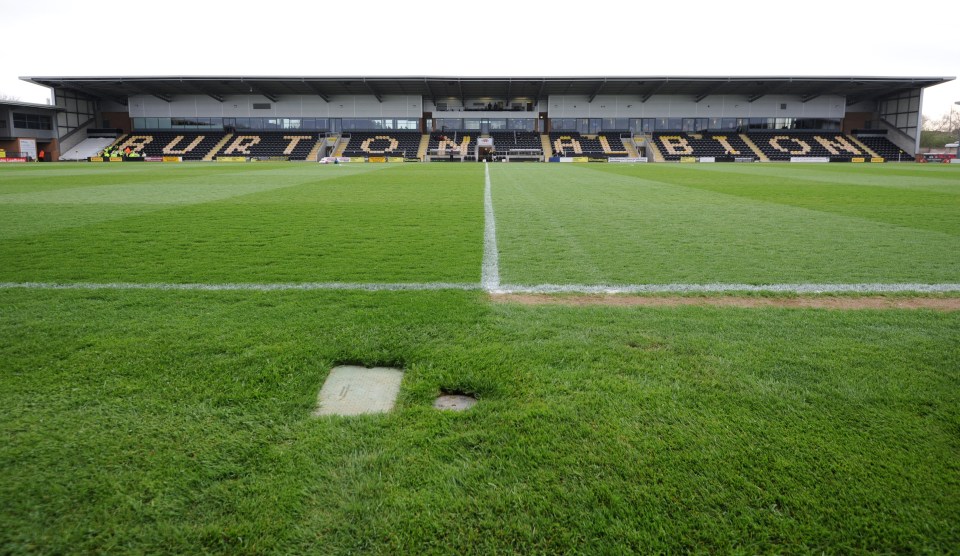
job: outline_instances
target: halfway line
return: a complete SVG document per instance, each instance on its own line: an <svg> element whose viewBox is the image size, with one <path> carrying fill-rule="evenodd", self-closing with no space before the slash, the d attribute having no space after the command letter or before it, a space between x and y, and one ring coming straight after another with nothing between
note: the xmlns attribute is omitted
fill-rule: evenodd
<svg viewBox="0 0 960 556"><path fill-rule="evenodd" d="M489 292L498 289L500 285L499 264L499 258L496 240L496 230L488 162L485 162L485 181L484 204L485 221L484 240L484 247L481 277L481 287Z"/></svg>

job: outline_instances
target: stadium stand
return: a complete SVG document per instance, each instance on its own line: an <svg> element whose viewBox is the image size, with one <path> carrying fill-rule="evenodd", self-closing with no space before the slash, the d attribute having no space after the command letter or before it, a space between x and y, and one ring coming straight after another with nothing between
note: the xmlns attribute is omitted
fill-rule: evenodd
<svg viewBox="0 0 960 556"><path fill-rule="evenodd" d="M373 132L352 132L342 156L351 157L401 157L415 159L418 151L421 138L420 132L396 131L377 131Z"/></svg>
<svg viewBox="0 0 960 556"><path fill-rule="evenodd" d="M150 157L179 156L186 160L201 160L227 135L223 132L209 131L211 132L157 132L133 133L122 138L117 144L116 149L122 152L128 148L144 156Z"/></svg>
<svg viewBox="0 0 960 556"><path fill-rule="evenodd" d="M913 157L892 142L885 136L886 130L867 130L859 132L855 131L854 134L860 142L873 151L879 156L888 161L912 161Z"/></svg>
<svg viewBox="0 0 960 556"><path fill-rule="evenodd" d="M688 134L683 132L658 132L653 134L653 140L658 150L666 161L678 161L684 157L712 157L719 161L733 161L737 159L755 159L755 155L748 145L735 133L712 132L706 133Z"/></svg>
<svg viewBox="0 0 960 556"><path fill-rule="evenodd" d="M464 157L474 159L477 139L482 134L478 131L446 131L444 132L435 132L430 135L427 152L432 154L436 152L439 157L447 156L455 153L459 157L461 152ZM454 146L460 148L459 152L455 151Z"/></svg>
<svg viewBox="0 0 960 556"><path fill-rule="evenodd" d="M788 161L793 157L821 157L838 161L849 160L854 157L869 157L870 155L843 134L838 132L819 132L781 131L752 132L747 135L769 159L775 161Z"/></svg>
<svg viewBox="0 0 960 556"><path fill-rule="evenodd" d="M84 140L66 152L61 154L59 160L64 161L81 161L97 155L116 140L115 138L91 137Z"/></svg>
<svg viewBox="0 0 960 556"><path fill-rule="evenodd" d="M318 142L322 134L314 132L301 132L280 131L274 132L240 133L233 136L217 150L215 156L223 156L227 157L242 156L256 158L282 158L290 160L305 160Z"/></svg>
<svg viewBox="0 0 960 556"><path fill-rule="evenodd" d="M496 131L489 134L493 138L495 148L499 151L514 149L533 150L542 151L542 144L539 134L535 132L523 131Z"/></svg>
<svg viewBox="0 0 960 556"><path fill-rule="evenodd" d="M601 133L594 136L588 135L582 135L578 132L550 132L550 143L555 154L560 153L564 156L571 156L575 157L582 156L593 158L627 157L627 152L620 138L620 132L613 132Z"/></svg>

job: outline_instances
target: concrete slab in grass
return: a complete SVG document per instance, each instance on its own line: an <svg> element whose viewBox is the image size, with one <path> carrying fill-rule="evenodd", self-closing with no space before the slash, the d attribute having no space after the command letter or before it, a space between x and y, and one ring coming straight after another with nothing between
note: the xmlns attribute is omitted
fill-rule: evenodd
<svg viewBox="0 0 960 556"><path fill-rule="evenodd" d="M465 411L471 408L477 403L477 399L472 396L457 394L444 394L435 399L433 407L437 409L451 411Z"/></svg>
<svg viewBox="0 0 960 556"><path fill-rule="evenodd" d="M319 393L317 409L313 412L315 416L328 415L354 415L390 412L394 406L404 372L399 369L382 367L370 368L355 366L340 366L332 369Z"/></svg>

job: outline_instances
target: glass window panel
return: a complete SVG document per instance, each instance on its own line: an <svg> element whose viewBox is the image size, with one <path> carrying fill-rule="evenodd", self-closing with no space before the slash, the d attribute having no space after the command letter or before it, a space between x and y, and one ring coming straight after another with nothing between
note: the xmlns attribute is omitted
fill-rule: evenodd
<svg viewBox="0 0 960 556"><path fill-rule="evenodd" d="M462 119L456 118L444 118L442 119L437 119L436 129L441 131L448 130L457 130L462 129Z"/></svg>
<svg viewBox="0 0 960 556"><path fill-rule="evenodd" d="M533 131L534 125L535 120L531 119L508 119L508 129L513 130L529 131Z"/></svg>

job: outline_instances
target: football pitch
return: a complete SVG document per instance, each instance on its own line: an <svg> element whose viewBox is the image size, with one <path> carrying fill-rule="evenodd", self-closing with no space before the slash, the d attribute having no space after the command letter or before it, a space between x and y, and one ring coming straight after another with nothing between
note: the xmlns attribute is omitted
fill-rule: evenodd
<svg viewBox="0 0 960 556"><path fill-rule="evenodd" d="M34 164L0 168L0 497L0 552L313 553L951 552L960 541L960 311L657 306L640 307L563 303L581 293L792 298L799 296L960 298L960 168L955 165L867 165L367 164L196 164ZM331 368L340 364L400 366L405 372L397 407L388 415L312 418L317 392ZM480 402L467 413L439 413L430 406L439 392L472 393ZM558 293L554 305L519 304L491 293Z"/></svg>

